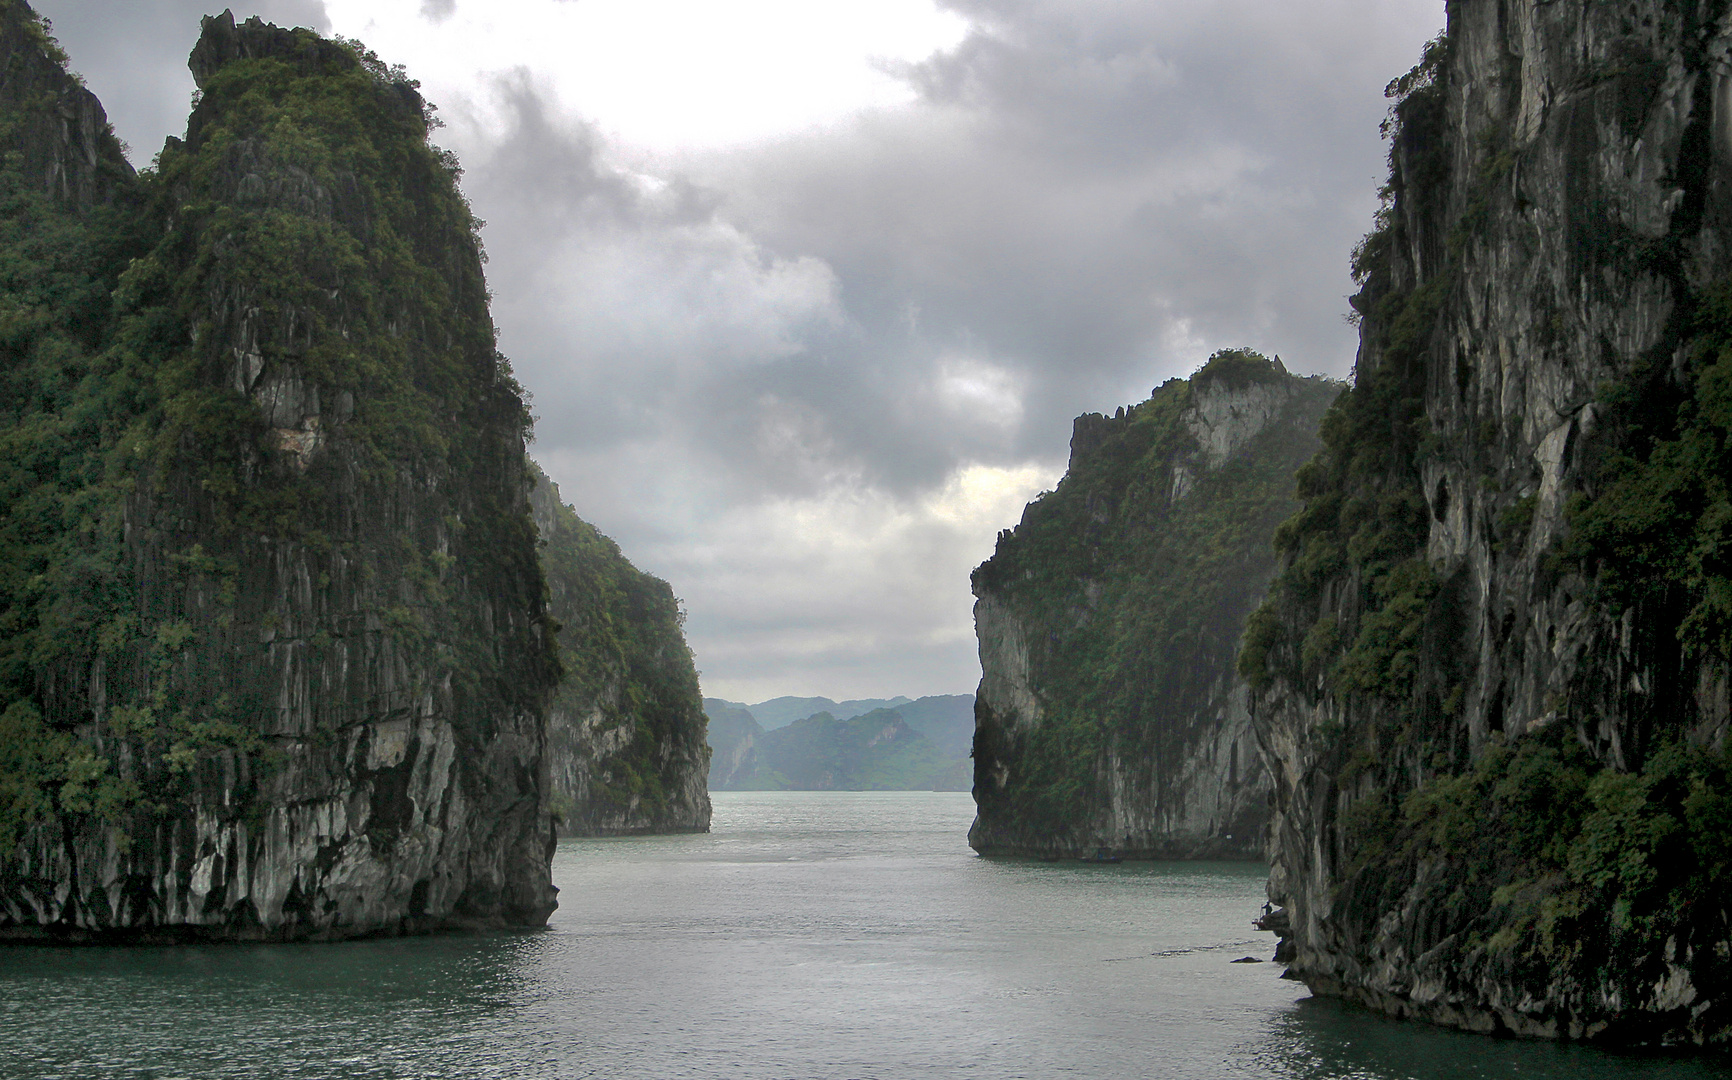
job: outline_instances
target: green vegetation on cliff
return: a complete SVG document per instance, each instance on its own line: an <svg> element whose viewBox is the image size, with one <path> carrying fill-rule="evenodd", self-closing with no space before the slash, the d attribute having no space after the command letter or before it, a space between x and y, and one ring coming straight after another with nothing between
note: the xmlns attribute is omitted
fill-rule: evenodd
<svg viewBox="0 0 1732 1080"><path fill-rule="evenodd" d="M1354 379L1322 419L1320 452L1297 473L1297 493L1304 506L1275 535L1283 566L1265 604L1249 619L1238 670L1256 690L1266 689L1278 675L1294 686L1315 686L1320 678L1338 692L1371 694L1406 704L1411 698L1427 608L1439 587L1423 555L1429 516L1420 483L1425 355L1454 275L1453 256L1424 284L1398 272L1390 254L1413 242L1405 220L1391 211L1397 198L1422 203L1435 195L1419 184L1435 181L1442 150L1443 90L1435 80L1449 50L1443 38L1429 43L1420 66L1390 85L1392 154L1410 167L1393 171L1376 227L1353 253L1353 272L1362 289L1350 302L1361 318L1362 349ZM1341 578L1351 591L1345 599L1327 593Z"/></svg>
<svg viewBox="0 0 1732 1080"><path fill-rule="evenodd" d="M682 631L685 615L667 582L634 568L614 543L559 499L558 489L536 468L537 489L532 498L542 538L542 562L549 589L549 614L559 622L559 653L565 672L550 713L549 746L553 806L563 832L582 834L707 828L708 821L706 723L697 672Z"/></svg>
<svg viewBox="0 0 1732 1080"><path fill-rule="evenodd" d="M1636 677L1653 680L1644 702L1617 684L1632 664L1602 655L1580 673L1548 726L1507 746L1500 741L1465 770L1443 775L1406 798L1399 819L1382 828L1363 826L1381 811L1362 811L1356 835L1368 837L1368 865L1397 855L1449 865L1469 942L1530 981L1569 979L1582 986L1611 985L1634 1002L1667 976L1668 960L1685 965L1699 993L1732 986L1732 961L1724 953L1732 925L1732 742L1696 727L1702 680L1722 679L1732 656L1732 315L1732 286L1724 282L1693 296L1666 349L1599 393L1602 423L1582 452L1589 481L1568 505L1569 530L1548 555L1553 574L1579 573L1591 582L1586 600L1609 624L1622 620L1630 627L1629 653L1646 660ZM1602 715L1630 712L1617 761L1590 753L1581 730L1595 730ZM1732 1028L1732 1002L1719 996L1694 1019L1703 1031ZM1671 370L1675 352L1686 360L1681 374Z"/></svg>
<svg viewBox="0 0 1732 1080"><path fill-rule="evenodd" d="M1604 418L1601 433L1588 445L1594 486L1574 499L1569 509L1572 532L1562 550L1565 564L1594 576L1598 604L1611 613L1633 612L1640 631L1677 666L1682 694L1705 665L1732 663L1732 281L1722 281L1701 295L1687 324L1690 332L1682 374L1672 371L1671 357L1654 356L1627 379L1604 388L1599 396Z"/></svg>
<svg viewBox="0 0 1732 1080"><path fill-rule="evenodd" d="M1448 958L1468 978L1480 972L1529 984L1572 983L1584 991L1605 985L1634 1000L1667 977L1667 958L1689 963L1697 987L1713 987L1732 979L1732 962L1722 954L1727 934L1723 900L1732 888L1732 755L1669 741L1634 772L1605 768L1590 755L1567 725L1555 724L1508 744L1499 737L1466 771L1440 774L1393 806L1385 799L1358 801L1350 812L1349 873L1338 898L1338 918L1349 925L1377 918L1406 902L1414 865L1429 866L1427 900L1448 933ZM1723 1004L1702 1021L1715 1027L1732 1020Z"/></svg>
<svg viewBox="0 0 1732 1080"><path fill-rule="evenodd" d="M1030 503L1018 528L1001 533L994 556L973 573L975 595L1012 611L1028 647L1028 678L1043 711L1038 723L983 724L976 743L976 795L983 822L1016 835L1064 837L1092 847L1104 800L1101 778L1105 754L1130 762L1181 760L1194 733L1189 718L1209 711L1228 690L1241 632L1276 566L1269 538L1293 510L1294 469L1316 450L1316 419L1340 388L1328 380L1295 378L1259 354L1231 349L1217 354L1189 380L1171 380L1117 417L1079 419L1069 470L1056 489ZM1259 386L1271 395L1273 411L1235 453L1210 462L1192 425L1202 398L1246 395ZM991 779L1000 763L1015 771L1008 788ZM1242 770L1248 776L1256 759L1246 744Z"/></svg>
<svg viewBox="0 0 1732 1080"><path fill-rule="evenodd" d="M123 198L84 209L51 195L38 173L50 152L36 115L44 101L20 97L14 88L62 81L62 95L76 94L63 73L65 58L28 7L7 4L0 36L9 47L7 91L0 99L0 135L7 150L0 158L0 702L0 849L10 848L23 825L56 810L113 817L138 796L137 784L113 777L107 763L73 737L66 719L44 720L52 692L45 679L69 655L90 655L104 626L113 626L121 594L118 507L123 490L110 452L142 392L143 375L110 352L116 321L112 299L128 260L146 247L138 222L139 197L123 186ZM120 157L111 131L103 131L110 156Z"/></svg>

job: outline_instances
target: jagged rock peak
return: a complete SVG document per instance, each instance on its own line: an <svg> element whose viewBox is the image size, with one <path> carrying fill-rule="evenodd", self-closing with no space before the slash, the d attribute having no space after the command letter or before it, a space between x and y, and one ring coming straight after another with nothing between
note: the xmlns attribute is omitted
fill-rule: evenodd
<svg viewBox="0 0 1732 1080"><path fill-rule="evenodd" d="M1247 350L1224 350L1217 353L1189 379L1183 422L1196 440L1206 469L1217 469L1276 417L1305 381L1293 378L1277 356L1272 360ZM1127 410L1121 406L1112 417L1097 413L1080 414L1073 423L1070 464L1073 469L1137 420L1138 407ZM1186 380L1170 380L1166 386L1183 385ZM1167 387L1159 387L1150 393L1158 396Z"/></svg>
<svg viewBox="0 0 1732 1080"><path fill-rule="evenodd" d="M327 63L348 67L357 66L354 55L338 44L324 39L306 28L287 29L267 23L256 15L237 25L231 9L225 9L220 15L202 17L200 36L189 55L188 66L198 87L203 89L212 75L229 63L244 59L282 58L296 60L309 75Z"/></svg>
<svg viewBox="0 0 1732 1080"><path fill-rule="evenodd" d="M1245 352L1222 352L1213 357L1191 380L1191 404L1184 417L1186 426L1203 450L1205 468L1218 469L1280 415L1287 402L1299 391L1302 384L1291 378L1277 355L1272 361Z"/></svg>
<svg viewBox="0 0 1732 1080"><path fill-rule="evenodd" d="M308 28L285 29L253 15L238 25L230 8L218 15L201 18L201 34L189 56L188 67L201 91L221 68L235 61L274 58L293 64L302 75L366 67L413 114L424 117L426 106L414 83L401 75L400 69L388 69L369 52L358 51L346 42L327 40Z"/></svg>
<svg viewBox="0 0 1732 1080"><path fill-rule="evenodd" d="M31 225L55 227L66 239L54 256L105 287L77 294L41 288L42 323L65 333L0 342L14 395L0 425L7 475L0 519L36 504L78 506L83 519L39 512L27 539L9 530L0 548L6 566L45 565L43 590L0 580L11 654L31 657L0 672L0 785L30 797L0 801L0 938L95 940L317 938L543 923L555 905L546 769L547 715L559 672L530 512L524 448L530 418L495 340L474 226L449 157L434 149L390 72L354 44L222 17L207 22L201 97L184 140L165 145L152 183L131 182L138 214L91 213L81 222L31 201L0 238L9 265L50 285L69 274L41 265ZM4 181L39 139L39 105L0 93ZM104 583L69 606L68 566ZM19 41L33 33L12 7L0 24ZM64 782L73 772L96 777L93 801Z"/></svg>

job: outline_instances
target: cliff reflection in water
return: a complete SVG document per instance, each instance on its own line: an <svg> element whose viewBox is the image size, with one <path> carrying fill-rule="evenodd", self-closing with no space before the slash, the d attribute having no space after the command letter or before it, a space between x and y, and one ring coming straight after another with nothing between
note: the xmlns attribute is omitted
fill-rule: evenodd
<svg viewBox="0 0 1732 1080"><path fill-rule="evenodd" d="M419 1077L1049 1077L1053 1076L1417 1080L1446 1077L1672 1078L1720 1075L1719 1058L1618 1056L1582 1047L1470 1037L1311 1000L1271 964L1230 964L1243 955L1267 956L1273 941L1247 925L1261 903L1264 869L1256 864L1138 863L1104 866L976 858L965 845L973 801L965 793L719 793L712 834L563 842L554 863L562 900L547 932L288 946L0 951L0 1076Z"/></svg>

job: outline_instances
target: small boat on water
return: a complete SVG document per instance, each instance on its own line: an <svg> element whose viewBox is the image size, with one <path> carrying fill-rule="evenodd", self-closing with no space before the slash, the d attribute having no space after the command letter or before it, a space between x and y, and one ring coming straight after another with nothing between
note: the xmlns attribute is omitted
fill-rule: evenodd
<svg viewBox="0 0 1732 1080"><path fill-rule="evenodd" d="M1123 860L1117 853L1104 846L1100 846L1092 855L1082 856L1079 861L1090 863L1119 863Z"/></svg>

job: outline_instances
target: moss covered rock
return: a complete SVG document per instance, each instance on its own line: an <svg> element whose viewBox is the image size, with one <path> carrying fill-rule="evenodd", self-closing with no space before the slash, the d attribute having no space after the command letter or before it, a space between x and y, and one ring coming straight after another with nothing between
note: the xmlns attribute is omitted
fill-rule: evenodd
<svg viewBox="0 0 1732 1080"><path fill-rule="evenodd" d="M1612 6L1464 0L1448 5L1448 28L1411 72L1391 83L1391 175L1378 225L1353 256L1363 325L1354 385L1323 421L1324 449L1299 477L1304 510L1280 531L1284 569L1246 637L1245 674L1258 691L1253 711L1277 781L1270 898L1289 909L1291 972L1317 991L1472 1030L1631 1042L1732 1040L1732 817L1727 816L1728 632L1732 576L1728 378L1732 368L1732 208L1725 196L1727 102L1720 59L1732 45L1724 5L1653 0Z"/></svg>

